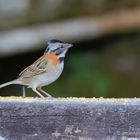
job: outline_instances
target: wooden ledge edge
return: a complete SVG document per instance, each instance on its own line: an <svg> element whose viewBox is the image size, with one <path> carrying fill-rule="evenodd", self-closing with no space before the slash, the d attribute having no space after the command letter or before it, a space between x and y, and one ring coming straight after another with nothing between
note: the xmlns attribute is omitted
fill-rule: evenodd
<svg viewBox="0 0 140 140"><path fill-rule="evenodd" d="M69 97L63 98L59 97L53 98L49 98L45 97L47 98L31 97L21 97L13 96L9 96L7 97L0 97L0 102L27 102L63 102L61 103L66 102L64 103L68 102L81 103L87 104L85 103L100 103L115 104L126 104L124 105L131 104L139 104L140 106L140 98L102 98L104 97L96 98L95 97L91 98L79 97L81 98L75 97Z"/></svg>

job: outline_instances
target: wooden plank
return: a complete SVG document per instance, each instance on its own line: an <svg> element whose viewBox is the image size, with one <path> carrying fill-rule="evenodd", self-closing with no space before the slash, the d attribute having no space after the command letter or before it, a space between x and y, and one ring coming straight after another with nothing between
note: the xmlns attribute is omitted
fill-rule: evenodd
<svg viewBox="0 0 140 140"><path fill-rule="evenodd" d="M125 0L113 2L110 2L110 0L101 0L93 1L95 0L82 1L78 1L72 0L68 2L65 0L59 0L55 1L51 0L15 0L11 2L11 0L0 0L0 29L6 29L12 27L21 26L30 24L47 22L51 21L55 21L57 20L70 18L77 17L88 16L94 17L98 15L102 15L106 13L111 13L114 11L118 11L122 9L127 9L131 10L132 9L140 6L140 1L136 0ZM136 15L132 13L133 17L134 16Z"/></svg>
<svg viewBox="0 0 140 140"><path fill-rule="evenodd" d="M76 42L83 40L84 41L110 34L123 32L128 31L132 31L136 30L139 31L140 27L140 8L135 8L137 9L130 10L126 10L114 13L107 14L103 16L95 18L83 17L85 18L78 18L60 21L59 22L55 22L42 25L38 25L30 27L26 27L0 32L0 56L8 56L11 54L13 54L25 52L39 48L44 47L44 46L40 44L46 44L46 41L55 38L73 43Z"/></svg>
<svg viewBox="0 0 140 140"><path fill-rule="evenodd" d="M127 140L131 139L138 140L140 139L140 99L97 99L73 98L51 99L27 98L0 98L0 139L3 140Z"/></svg>

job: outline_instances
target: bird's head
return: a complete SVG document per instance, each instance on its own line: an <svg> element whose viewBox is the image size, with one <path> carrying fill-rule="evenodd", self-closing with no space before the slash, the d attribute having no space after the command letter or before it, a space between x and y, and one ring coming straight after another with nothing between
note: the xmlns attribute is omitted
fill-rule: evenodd
<svg viewBox="0 0 140 140"><path fill-rule="evenodd" d="M48 47L46 48L45 53L51 53L56 55L60 58L61 57L65 57L65 55L69 48L73 46L72 44L66 43L59 40L54 39L47 42L48 43Z"/></svg>

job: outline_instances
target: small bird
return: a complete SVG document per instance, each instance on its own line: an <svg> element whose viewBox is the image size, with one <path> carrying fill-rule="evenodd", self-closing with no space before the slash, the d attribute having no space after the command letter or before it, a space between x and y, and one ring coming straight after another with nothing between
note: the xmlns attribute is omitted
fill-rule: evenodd
<svg viewBox="0 0 140 140"><path fill-rule="evenodd" d="M29 88L30 88L41 97L46 97L42 95L42 93L48 96L48 97L52 97L52 96L43 90L42 87L50 84L56 80L58 79L62 72L64 67L64 60L66 53L70 47L74 46L71 44L66 43L56 39L54 39L47 42L48 46L45 51L43 55L31 65L29 66L20 73L17 79L0 85L0 88L13 84L17 84L21 85L26 86Z"/></svg>

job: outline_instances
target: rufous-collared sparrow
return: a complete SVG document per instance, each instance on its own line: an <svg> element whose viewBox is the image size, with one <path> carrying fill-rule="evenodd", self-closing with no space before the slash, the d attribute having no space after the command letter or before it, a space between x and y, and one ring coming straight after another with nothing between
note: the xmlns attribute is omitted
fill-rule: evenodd
<svg viewBox="0 0 140 140"><path fill-rule="evenodd" d="M48 85L56 80L61 74L63 70L64 66L64 61L65 55L69 48L73 46L72 44L65 43L59 40L54 39L47 42L48 46L45 51L44 55L41 57L31 65L29 66L20 73L18 78L15 80L0 85L0 88L13 84L17 84L21 85L26 86L29 88L32 88L33 91L37 93L40 97L45 97L40 93L42 93L48 96L48 97L52 97L52 96L43 90L42 87Z"/></svg>

